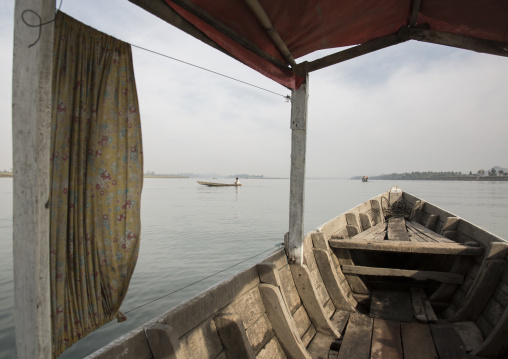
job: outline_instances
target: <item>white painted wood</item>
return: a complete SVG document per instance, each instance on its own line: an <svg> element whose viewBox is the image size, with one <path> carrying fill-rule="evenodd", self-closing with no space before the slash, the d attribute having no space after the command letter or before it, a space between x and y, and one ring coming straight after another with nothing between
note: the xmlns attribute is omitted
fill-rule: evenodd
<svg viewBox="0 0 508 359"><path fill-rule="evenodd" d="M292 132L291 161L290 186L289 232L289 238L286 250L288 254L288 260L290 264L303 264L303 242L304 194L305 172L306 142L306 134L308 105L308 74L306 70L306 63L303 63L303 71L299 75L305 77L305 80L298 90L292 90L291 128Z"/></svg>
<svg viewBox="0 0 508 359"><path fill-rule="evenodd" d="M49 197L49 183L52 63L54 22L42 26L40 39L36 44L30 47L39 37L39 28L29 27L22 20L23 11L29 9L39 14L43 22L53 19L55 15L55 0L16 0L15 7L12 112L14 192L13 221L14 279L16 352L18 358L51 358L50 290L49 269L49 211L46 207ZM34 14L26 13L25 20L31 24L36 24L40 21Z"/></svg>

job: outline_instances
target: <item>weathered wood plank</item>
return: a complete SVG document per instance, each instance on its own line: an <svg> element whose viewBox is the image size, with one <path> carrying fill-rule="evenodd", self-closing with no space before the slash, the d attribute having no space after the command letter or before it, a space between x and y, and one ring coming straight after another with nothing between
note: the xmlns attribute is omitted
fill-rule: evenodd
<svg viewBox="0 0 508 359"><path fill-rule="evenodd" d="M375 238L381 240L383 240L386 235L386 223L379 223L379 224L364 231L351 238L353 240L371 239ZM335 238L337 237L333 236L330 238L339 239L341 238Z"/></svg>
<svg viewBox="0 0 508 359"><path fill-rule="evenodd" d="M410 323L401 323L401 332L404 354L404 358L417 359L436 359L438 358L429 326L426 324L415 322Z"/></svg>
<svg viewBox="0 0 508 359"><path fill-rule="evenodd" d="M352 292L360 294L370 294L370 291L364 283L358 276L354 275L346 275L345 277L352 291ZM337 258L340 264L349 265L354 265L351 255L348 249L337 249L336 254ZM339 267L337 271L341 270Z"/></svg>
<svg viewBox="0 0 508 359"><path fill-rule="evenodd" d="M242 295L225 308L222 312L237 315L242 319L244 327L248 328L262 316L265 312L259 290L256 286L248 292Z"/></svg>
<svg viewBox="0 0 508 359"><path fill-rule="evenodd" d="M335 307L344 310L354 311L357 303L352 295L351 290L347 281L341 281L339 275L334 267L328 252L321 249L314 249L314 255L325 286Z"/></svg>
<svg viewBox="0 0 508 359"><path fill-rule="evenodd" d="M483 337L481 332L475 322L469 321L459 322L451 324L453 328L459 335L465 348L466 352L470 352L476 349L481 345L483 341Z"/></svg>
<svg viewBox="0 0 508 359"><path fill-rule="evenodd" d="M453 243L455 242L415 222L406 222L406 225L408 229L408 231L411 231L416 234L423 238L426 241L430 241L446 243Z"/></svg>
<svg viewBox="0 0 508 359"><path fill-rule="evenodd" d="M291 128L292 132L291 153L290 188L289 223L289 238L285 248L288 255L288 262L292 264L302 264L303 256L303 239L304 235L303 228L304 202L305 169L307 125L308 99L309 94L308 89L309 78L307 70L307 62L304 62L295 68L295 72L306 79L298 90L292 90L291 111Z"/></svg>
<svg viewBox="0 0 508 359"><path fill-rule="evenodd" d="M322 334L324 333L317 332L315 336L308 346L307 350L312 358L328 358L328 354L330 350L330 344L334 341L335 337L330 335Z"/></svg>
<svg viewBox="0 0 508 359"><path fill-rule="evenodd" d="M488 260L485 260L480 269L480 271L466 297L464 302L449 320L453 322L469 320L475 320L476 318L482 311L496 288L503 271L507 264L506 259L492 259Z"/></svg>
<svg viewBox="0 0 508 359"><path fill-rule="evenodd" d="M301 340L304 346L307 347L312 340L316 334L317 332L314 326L312 325L311 325L301 338Z"/></svg>
<svg viewBox="0 0 508 359"><path fill-rule="evenodd" d="M220 338L224 346L224 349L227 354L227 357L231 359L236 358L254 359L255 355L252 349L246 334L245 328L239 316L226 313L222 313L214 317L214 321Z"/></svg>
<svg viewBox="0 0 508 359"><path fill-rule="evenodd" d="M259 287L260 291L267 314L279 342L284 351L289 357L299 359L301 358L310 359L310 358L300 338L296 338L297 329L294 323L294 321L286 305L278 288L269 284L260 284Z"/></svg>
<svg viewBox="0 0 508 359"><path fill-rule="evenodd" d="M426 297L425 293L422 294L420 291L415 288L411 288L410 290L411 298L411 305L412 303L414 317L419 321L425 323L429 322L426 314L425 307L423 301Z"/></svg>
<svg viewBox="0 0 508 359"><path fill-rule="evenodd" d="M46 206L50 193L50 139L51 125L54 22L48 21L55 18L55 2L51 0L15 0L13 51L12 84L12 104L13 208L13 231L14 295L14 320L16 344L16 351L18 358L52 358L50 267L49 228L50 209ZM36 28L29 28L24 21L23 12L28 9L39 16L39 21L32 13L26 16L29 23L35 24L42 19L47 23ZM36 41L39 33L40 39Z"/></svg>
<svg viewBox="0 0 508 359"><path fill-rule="evenodd" d="M270 322L265 312L260 318L248 328L246 330L246 334L250 344L255 354L259 353L259 352L268 342L274 334L273 329Z"/></svg>
<svg viewBox="0 0 508 359"><path fill-rule="evenodd" d="M339 249L353 249L377 251L408 253L446 254L463 255L481 255L485 250L481 247L477 247L456 243L441 243L419 242L391 241L360 241L332 239L329 242L331 247Z"/></svg>
<svg viewBox="0 0 508 359"><path fill-rule="evenodd" d="M322 305L319 300L315 290L310 279L310 274L307 267L299 265L291 265L291 271L296 287L310 319L318 332L324 333L338 337L340 335L334 328L326 314Z"/></svg>
<svg viewBox="0 0 508 359"><path fill-rule="evenodd" d="M338 332L342 334L347 324L351 313L347 311L341 310L336 310L330 320L334 325Z"/></svg>
<svg viewBox="0 0 508 359"><path fill-rule="evenodd" d="M257 359L269 359L278 358L285 359L287 358L282 347L281 346L276 337L273 337L266 345L258 354L256 358Z"/></svg>
<svg viewBox="0 0 508 359"><path fill-rule="evenodd" d="M293 318L297 329L297 333L300 338L302 337L312 324L310 319L306 311L304 306L300 306L297 311L293 314Z"/></svg>
<svg viewBox="0 0 508 359"><path fill-rule="evenodd" d="M366 275L373 276L384 276L405 277L417 280L434 280L439 282L460 284L464 281L464 276L459 274L454 273L431 271L409 270L387 268L371 267L357 266L343 265L341 268L344 274Z"/></svg>
<svg viewBox="0 0 508 359"><path fill-rule="evenodd" d="M171 327L160 323L153 323L144 328L145 333L154 359L183 359L177 335Z"/></svg>
<svg viewBox="0 0 508 359"><path fill-rule="evenodd" d="M351 358L360 359L370 359L373 319L357 313L354 313L350 315L349 321L338 356L339 359L347 359Z"/></svg>
<svg viewBox="0 0 508 359"><path fill-rule="evenodd" d="M374 319L371 354L371 359L403 359L403 354L400 330L400 323L397 321L378 319Z"/></svg>
<svg viewBox="0 0 508 359"><path fill-rule="evenodd" d="M413 313L410 296L407 292L396 291L374 290L372 293L372 298L370 310L370 317L375 318L408 322L411 322L413 318Z"/></svg>
<svg viewBox="0 0 508 359"><path fill-rule="evenodd" d="M478 317L476 323L480 328L485 337L485 339L477 349L473 351L473 355L481 355L491 357L496 357L508 352L508 342L506 339L508 336L508 308L505 308L503 315L500 318L496 326L492 327L481 319L483 318L482 314Z"/></svg>
<svg viewBox="0 0 508 359"><path fill-rule="evenodd" d="M429 324L436 349L438 354L440 358L459 359L468 359L467 354L461 340L459 336L449 323L445 321L441 320L437 322Z"/></svg>
<svg viewBox="0 0 508 359"><path fill-rule="evenodd" d="M406 227L405 219L402 217L393 217L388 219L387 232L387 239L393 241L409 241L409 236L407 232Z"/></svg>
<svg viewBox="0 0 508 359"><path fill-rule="evenodd" d="M188 358L193 357L207 359L215 359L223 350L223 346L215 325L214 320L208 320L179 339L183 358Z"/></svg>
<svg viewBox="0 0 508 359"><path fill-rule="evenodd" d="M280 288L285 299L292 314L300 307L301 303L300 297L296 288L292 274L289 265L288 267L283 268L278 271L280 280Z"/></svg>

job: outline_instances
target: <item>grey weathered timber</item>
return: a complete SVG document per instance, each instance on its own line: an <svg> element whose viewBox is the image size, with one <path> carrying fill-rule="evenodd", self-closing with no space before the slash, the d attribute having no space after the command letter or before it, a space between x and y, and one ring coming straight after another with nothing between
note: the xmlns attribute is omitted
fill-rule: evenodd
<svg viewBox="0 0 508 359"><path fill-rule="evenodd" d="M330 246L334 248L347 249L355 249L375 251L397 252L404 253L416 253L439 254L472 255L480 255L484 252L484 248L455 243L440 243L418 242L392 241L361 241L347 240L331 239L329 242Z"/></svg>
<svg viewBox="0 0 508 359"><path fill-rule="evenodd" d="M508 56L508 43L488 40L450 33L437 31L414 27L402 27L398 33L401 38L409 39L443 45L483 53L500 56Z"/></svg>
<svg viewBox="0 0 508 359"><path fill-rule="evenodd" d="M422 240L422 241L450 243L455 243L455 242L435 232L428 228L427 228L416 222L405 222L409 233L414 236L419 236ZM430 215L428 219L437 217L430 217Z"/></svg>
<svg viewBox="0 0 508 359"><path fill-rule="evenodd" d="M508 343L507 339L508 335L508 307L506 307L503 314L498 322L491 332L488 337L471 353L475 355L493 357L498 356L508 351Z"/></svg>
<svg viewBox="0 0 508 359"><path fill-rule="evenodd" d="M411 322L413 318L413 313L410 296L407 292L383 290L374 290L372 293L372 300L370 310L370 317L391 320L407 322Z"/></svg>
<svg viewBox="0 0 508 359"><path fill-rule="evenodd" d="M429 322L433 322L437 321L437 317L427 297L427 296L422 288L410 288L411 300L413 308L414 317L418 320L425 323Z"/></svg>
<svg viewBox="0 0 508 359"><path fill-rule="evenodd" d="M501 257L506 256L506 251L508 248L508 243L504 242L493 242L481 266L478 274L475 279L473 284L467 293L465 301L457 311L447 318L449 321L454 322L469 320L475 320L482 311L495 290L504 270L507 265L507 260Z"/></svg>
<svg viewBox="0 0 508 359"><path fill-rule="evenodd" d="M406 229L405 219L402 217L393 217L388 219L387 232L387 239L395 241L409 241L409 236Z"/></svg>
<svg viewBox="0 0 508 359"><path fill-rule="evenodd" d="M315 71L342 62L391 46L407 41L409 39L400 37L396 34L392 34L380 38L374 39L363 44L335 53L313 61L309 63L309 72Z"/></svg>
<svg viewBox="0 0 508 359"><path fill-rule="evenodd" d="M158 323L153 323L145 328L145 333L154 359L183 359L182 352L181 354L180 345L177 336L174 331L170 326Z"/></svg>
<svg viewBox="0 0 508 359"><path fill-rule="evenodd" d="M439 282L461 284L464 280L464 276L460 274L444 272L416 270L408 270L388 268L378 267L371 267L348 265L343 265L341 268L344 274L366 275L373 276L384 276L403 277L412 278L416 280L434 280Z"/></svg>
<svg viewBox="0 0 508 359"><path fill-rule="evenodd" d="M371 351L371 344L373 320L367 316L356 313L352 313L350 317L339 353L339 359L346 359L353 358L358 359L369 359Z"/></svg>
<svg viewBox="0 0 508 359"><path fill-rule="evenodd" d="M214 317L214 321L218 332L225 349L228 359L254 359L255 357L254 353L251 347L243 324L240 318L236 315L226 313L222 313Z"/></svg>
<svg viewBox="0 0 508 359"><path fill-rule="evenodd" d="M334 327L327 316L323 307L319 302L315 289L311 281L309 272L306 266L302 265L291 265L291 271L297 289L303 304L309 316L317 331L319 332L337 337L340 337L340 334Z"/></svg>
<svg viewBox="0 0 508 359"><path fill-rule="evenodd" d="M297 74L305 78L305 80L298 90L292 90L291 125L292 134L291 155L290 188L289 223L289 236L286 251L288 255L288 260L290 264L302 264L303 258L303 237L304 201L305 168L306 148L307 121L308 105L308 95L309 91L308 74L306 67L307 63L304 63L296 68Z"/></svg>
<svg viewBox="0 0 508 359"><path fill-rule="evenodd" d="M261 293L262 298L268 317L273 327L275 333L284 351L289 357L297 359L301 358L310 359L310 358L300 338L296 337L297 330L291 314L288 310L286 305L278 288L269 284L260 284L259 288Z"/></svg>
<svg viewBox="0 0 508 359"><path fill-rule="evenodd" d="M351 292L349 285L344 277L342 283L334 267L331 259L328 253L324 250L315 248L314 251L314 255L323 281L333 303L336 308L347 311L354 312L357 305L357 303Z"/></svg>
<svg viewBox="0 0 508 359"><path fill-rule="evenodd" d="M478 348L482 343L484 341L480 330L476 324L472 321L466 321L464 322L459 322L451 324L454 330L458 333L467 352L470 352Z"/></svg>
<svg viewBox="0 0 508 359"><path fill-rule="evenodd" d="M29 9L39 14L43 23L55 18L55 2L51 0L17 0L15 4L12 110L13 159L13 241L14 263L14 318L16 341L16 351L18 358L51 358L51 319L49 257L49 209L50 181L50 140L52 72L54 22L41 27L29 27L22 20L22 11ZM25 13L25 19L29 24L38 25L40 20L31 13Z"/></svg>
<svg viewBox="0 0 508 359"><path fill-rule="evenodd" d="M403 354L400 330L400 323L397 321L385 320L378 318L374 319L371 354L371 359L403 359Z"/></svg>
<svg viewBox="0 0 508 359"><path fill-rule="evenodd" d="M452 327L449 323L443 320L437 321L439 322L429 324L436 349L438 354L440 358L459 359L468 359L465 349L460 338L458 334Z"/></svg>
<svg viewBox="0 0 508 359"><path fill-rule="evenodd" d="M353 240L360 240L364 239L368 240L372 239L379 240L383 240L386 235L386 223L380 223L376 225L364 231L363 231L351 238ZM331 236L332 239L340 239L334 236Z"/></svg>
<svg viewBox="0 0 508 359"><path fill-rule="evenodd" d="M401 333L403 345L404 355L405 358L418 359L436 359L438 358L429 326L426 324L415 322L410 323L401 323Z"/></svg>

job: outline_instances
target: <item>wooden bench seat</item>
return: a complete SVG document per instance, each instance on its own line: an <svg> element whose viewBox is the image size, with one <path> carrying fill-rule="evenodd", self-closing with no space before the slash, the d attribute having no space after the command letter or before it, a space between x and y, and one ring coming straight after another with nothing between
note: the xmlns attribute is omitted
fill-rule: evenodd
<svg viewBox="0 0 508 359"><path fill-rule="evenodd" d="M389 252L406 253L435 254L467 255L476 256L484 254L484 248L460 243L423 242L391 241L367 240L357 241L349 239L330 239L329 243L332 248L348 249Z"/></svg>

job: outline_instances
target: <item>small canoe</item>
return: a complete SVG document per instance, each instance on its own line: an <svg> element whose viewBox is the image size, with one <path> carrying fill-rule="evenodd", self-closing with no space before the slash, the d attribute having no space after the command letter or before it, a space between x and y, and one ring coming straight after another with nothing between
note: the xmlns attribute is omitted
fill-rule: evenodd
<svg viewBox="0 0 508 359"><path fill-rule="evenodd" d="M198 184L207 186L212 187L222 187L233 186L235 187L242 186L242 184L231 184L221 183L211 182L197 181Z"/></svg>

